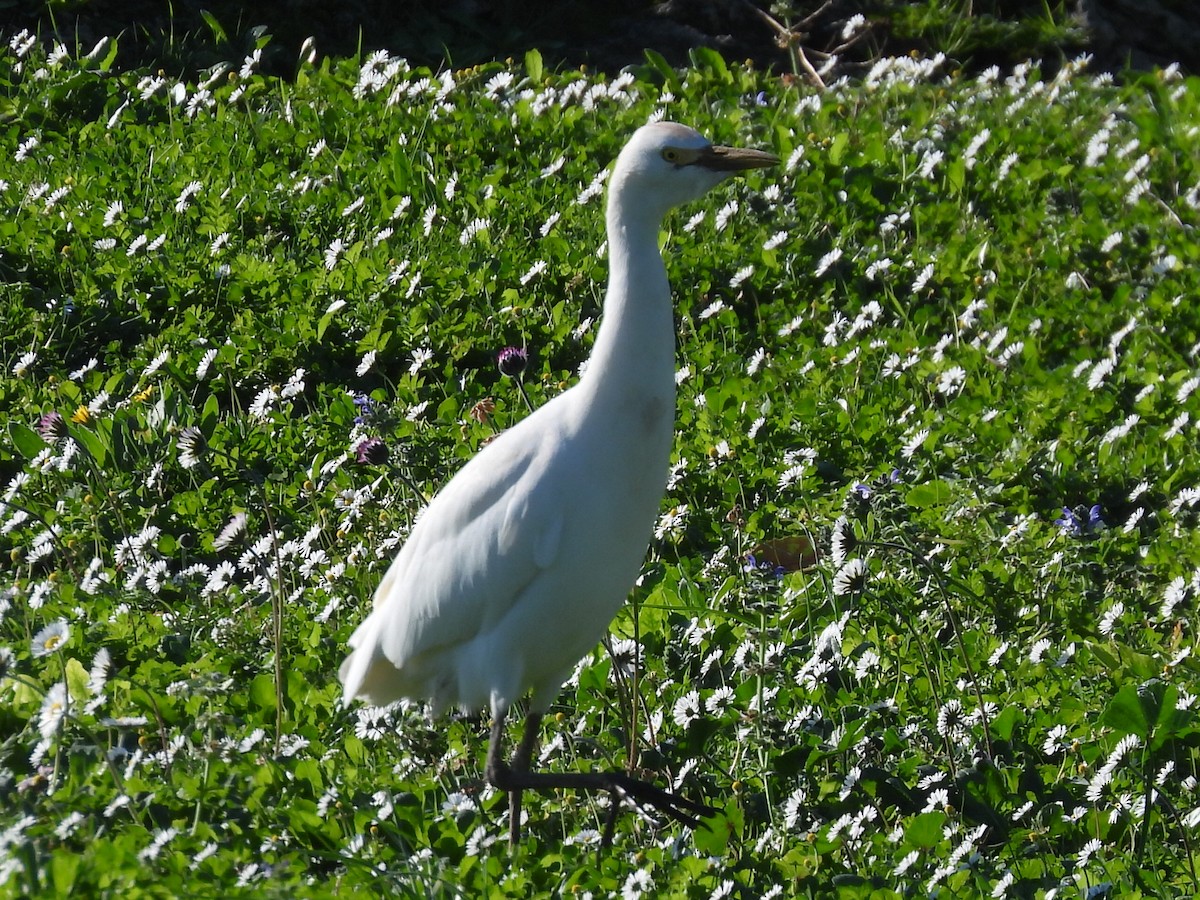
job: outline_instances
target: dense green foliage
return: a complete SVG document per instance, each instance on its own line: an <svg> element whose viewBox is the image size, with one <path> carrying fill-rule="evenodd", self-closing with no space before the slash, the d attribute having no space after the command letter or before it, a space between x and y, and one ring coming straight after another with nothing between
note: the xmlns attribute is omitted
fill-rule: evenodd
<svg viewBox="0 0 1200 900"><path fill-rule="evenodd" d="M0 552L0 891L13 896L506 896L1103 896L1175 896L1197 892L1196 602L1200 589L1196 227L1200 219L1200 86L1166 73L1118 89L1074 65L1043 81L1035 67L955 81L933 61L882 61L867 79L814 96L699 52L686 73L658 64L617 80L542 71L541 61L434 76L387 57L300 67L293 82L259 76L252 57L197 84L110 70L111 44L84 58L15 37L0 54ZM493 366L501 346L530 347L525 386L536 403L560 393L585 358L603 293L602 173L630 132L660 112L726 142L771 148L785 160L673 216L663 242L679 311L679 437L667 505L639 586L602 647L577 670L547 725L541 764L558 769L629 765L721 810L695 835L622 812L613 850L597 853L605 798L529 797L526 839L511 858L504 845L506 799L482 784L487 721L459 717L430 722L418 705L342 709L335 675L348 637L421 504L490 434L524 414L520 393Z"/></svg>

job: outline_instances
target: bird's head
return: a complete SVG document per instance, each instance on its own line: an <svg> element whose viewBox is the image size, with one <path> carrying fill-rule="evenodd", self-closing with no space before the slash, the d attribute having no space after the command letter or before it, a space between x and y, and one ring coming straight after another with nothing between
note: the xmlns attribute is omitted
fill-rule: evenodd
<svg viewBox="0 0 1200 900"><path fill-rule="evenodd" d="M638 129L618 156L609 190L624 204L634 203L651 215L662 216L673 207L694 201L725 179L742 171L776 165L780 160L774 155L763 151L715 145L694 129L674 122L653 122Z"/></svg>

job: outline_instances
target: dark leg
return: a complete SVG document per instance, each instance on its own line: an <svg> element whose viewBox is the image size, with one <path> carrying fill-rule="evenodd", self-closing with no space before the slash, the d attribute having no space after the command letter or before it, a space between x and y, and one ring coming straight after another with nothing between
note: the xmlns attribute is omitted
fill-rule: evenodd
<svg viewBox="0 0 1200 900"><path fill-rule="evenodd" d="M533 751L536 746L543 714L531 711L527 715L522 738L513 756L510 771L519 777L522 774L528 774ZM522 791L518 789L509 793L510 833L510 847L515 847L519 841L520 837L522 802Z"/></svg>
<svg viewBox="0 0 1200 900"><path fill-rule="evenodd" d="M530 712L527 717L522 738L514 753L511 765L505 763L503 757L504 726L507 718L507 709L495 716L491 732L486 769L487 780L494 786L508 792L510 824L509 832L510 848L516 846L519 841L522 804L522 787L504 787L511 779L510 773L528 773L530 759L537 740L542 714Z"/></svg>
<svg viewBox="0 0 1200 900"><path fill-rule="evenodd" d="M523 790L553 791L558 789L603 790L611 794L615 803L626 800L644 815L646 806L691 828L699 827L699 818L713 814L711 808L620 772L572 773L536 773L529 771L529 764L540 726L541 713L530 713L525 730L510 767L502 759L502 749L506 711L495 717L491 732L486 771L488 781L498 789L510 794L510 842L515 843L519 837L521 796ZM606 826L605 845L611 837L611 824Z"/></svg>
<svg viewBox="0 0 1200 900"><path fill-rule="evenodd" d="M504 728L507 716L507 709L495 713L490 735L485 775L488 782L499 789L505 789L501 783L505 779L508 768L502 757L504 737Z"/></svg>

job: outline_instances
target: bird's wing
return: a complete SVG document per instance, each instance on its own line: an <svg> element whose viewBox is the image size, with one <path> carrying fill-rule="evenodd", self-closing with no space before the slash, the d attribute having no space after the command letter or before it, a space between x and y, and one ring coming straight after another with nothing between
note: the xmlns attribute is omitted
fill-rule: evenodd
<svg viewBox="0 0 1200 900"><path fill-rule="evenodd" d="M374 614L382 651L398 669L417 656L465 642L490 629L510 608L525 587L557 558L567 502L555 476L556 438L553 416L531 416L484 448L440 492L425 511L376 592Z"/></svg>

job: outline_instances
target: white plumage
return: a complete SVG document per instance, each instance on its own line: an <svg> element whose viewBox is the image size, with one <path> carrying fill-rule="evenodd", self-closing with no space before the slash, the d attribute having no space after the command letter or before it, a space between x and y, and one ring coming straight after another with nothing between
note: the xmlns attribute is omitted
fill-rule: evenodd
<svg viewBox="0 0 1200 900"><path fill-rule="evenodd" d="M662 121L639 128L619 155L608 188L607 228L610 275L602 320L589 363L579 382L488 444L453 477L425 510L376 591L373 610L349 640L353 650L339 669L347 703L356 698L380 705L402 698L431 700L435 711L454 705L471 711L488 705L495 719L488 759L488 778L513 793L513 809L518 808L521 787L593 786L630 794L688 821L664 793L623 776L598 774L596 783L525 771L541 717L577 661L600 640L639 572L664 492L674 428L674 331L670 290L658 246L659 227L670 208L694 200L738 170L777 164L777 158L764 152L713 146L694 129ZM532 695L526 733L511 770L499 755L506 712L527 692ZM704 809L681 798L671 798L687 808Z"/></svg>

